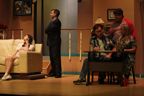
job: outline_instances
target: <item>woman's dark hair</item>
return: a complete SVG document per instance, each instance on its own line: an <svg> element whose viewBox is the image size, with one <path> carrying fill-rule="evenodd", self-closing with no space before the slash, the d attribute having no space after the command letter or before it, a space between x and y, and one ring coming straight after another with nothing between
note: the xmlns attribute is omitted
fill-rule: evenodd
<svg viewBox="0 0 144 96"><path fill-rule="evenodd" d="M31 44L32 44L33 38L31 35L27 34L27 35L29 39L29 44ZM21 46L24 47L26 43L25 43ZM30 45L27 46L29 47Z"/></svg>
<svg viewBox="0 0 144 96"><path fill-rule="evenodd" d="M57 9L53 9L50 11L54 11L55 14L56 12L56 16L59 17L60 13L61 12Z"/></svg>
<svg viewBox="0 0 144 96"><path fill-rule="evenodd" d="M31 35L27 34L27 35L29 39L29 44L32 44L33 38Z"/></svg>

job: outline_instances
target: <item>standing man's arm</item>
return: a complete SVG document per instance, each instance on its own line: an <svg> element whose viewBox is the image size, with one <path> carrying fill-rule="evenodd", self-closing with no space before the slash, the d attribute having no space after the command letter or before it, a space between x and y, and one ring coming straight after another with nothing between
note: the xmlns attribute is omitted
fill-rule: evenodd
<svg viewBox="0 0 144 96"><path fill-rule="evenodd" d="M45 32L48 36L49 30L48 29L49 29L49 27L51 26L51 23L48 25L48 27L46 27ZM51 21L52 22L52 21Z"/></svg>
<svg viewBox="0 0 144 96"><path fill-rule="evenodd" d="M53 24L51 24L46 28L45 33L47 34L51 34L55 32L57 31L55 30L58 30L60 25L61 25L60 21L58 20L56 20L51 23Z"/></svg>

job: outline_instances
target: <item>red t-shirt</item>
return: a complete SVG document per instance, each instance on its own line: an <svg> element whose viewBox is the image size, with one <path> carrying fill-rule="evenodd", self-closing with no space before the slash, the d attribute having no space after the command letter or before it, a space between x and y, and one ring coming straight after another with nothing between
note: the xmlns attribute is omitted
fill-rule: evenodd
<svg viewBox="0 0 144 96"><path fill-rule="evenodd" d="M133 24L129 19L125 18L124 18L122 22L120 23L127 22L125 23L129 26L133 37L137 40L137 35L136 37L135 29ZM111 24L111 28L115 28L113 26L116 22L116 21ZM116 27L120 27L121 24L118 26Z"/></svg>

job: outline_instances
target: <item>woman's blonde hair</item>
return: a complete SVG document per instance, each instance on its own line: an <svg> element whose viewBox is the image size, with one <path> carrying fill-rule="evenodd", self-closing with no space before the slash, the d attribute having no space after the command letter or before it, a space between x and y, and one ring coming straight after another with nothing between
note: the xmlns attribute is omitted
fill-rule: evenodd
<svg viewBox="0 0 144 96"><path fill-rule="evenodd" d="M121 30L122 28L125 32L125 35L126 39L130 39L132 35L131 32L130 28L127 24L123 24L122 26L121 24Z"/></svg>

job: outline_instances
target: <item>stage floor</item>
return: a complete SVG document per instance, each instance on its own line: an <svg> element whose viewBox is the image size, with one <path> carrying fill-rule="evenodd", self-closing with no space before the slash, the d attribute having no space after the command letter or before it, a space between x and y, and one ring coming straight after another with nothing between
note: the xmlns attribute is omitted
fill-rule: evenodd
<svg viewBox="0 0 144 96"><path fill-rule="evenodd" d="M31 80L21 80L15 79L7 81L4 81L0 80L0 94L3 96L2 94L20 95L24 95L43 96L81 96L144 96L144 78L136 78L136 80L137 84L134 84L132 80L132 76L130 76L130 80L128 86L126 87L120 87L120 85L112 84L108 84L106 79L105 82L107 83L103 84L98 84L97 79L98 81L97 76L93 77L96 82L91 85L88 86L84 85L75 85L74 86L73 81L78 79L78 75L62 75L62 78L49 77L45 76L47 77L43 79Z"/></svg>

